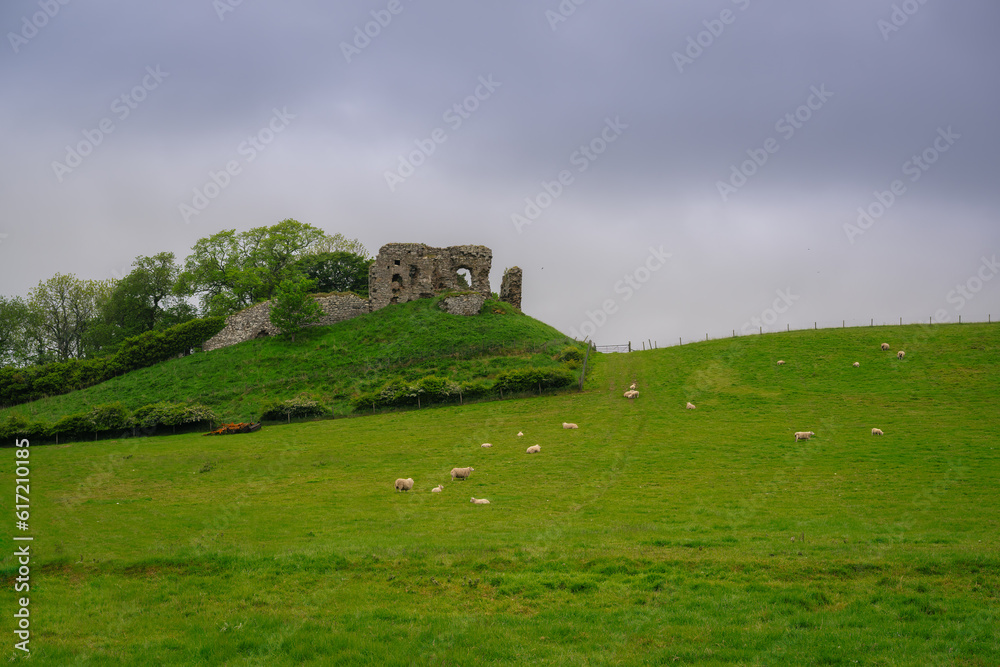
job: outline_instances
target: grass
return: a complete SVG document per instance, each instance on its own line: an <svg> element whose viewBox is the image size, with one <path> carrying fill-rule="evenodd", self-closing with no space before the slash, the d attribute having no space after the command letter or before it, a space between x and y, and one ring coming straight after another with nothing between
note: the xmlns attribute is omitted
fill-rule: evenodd
<svg viewBox="0 0 1000 667"><path fill-rule="evenodd" d="M487 302L484 313L474 317L453 316L438 309L439 297L391 306L367 315L330 326L310 328L298 333L294 344L287 336L259 339L205 353L196 354L133 372L89 388L0 411L0 418L11 412L53 423L63 415L89 411L95 405L120 402L131 410L160 401L183 402L192 400L210 406L222 421L257 421L269 403L289 399L305 391L329 407L332 415L350 414L349 398L354 394L379 388L393 376L409 381L436 374L460 382L494 377L499 371L530 366L542 368L560 366L552 357L572 340L551 327L500 302Z"/></svg>
<svg viewBox="0 0 1000 667"><path fill-rule="evenodd" d="M32 658L34 663L61 665L535 664L882 665L994 665L1000 663L1000 548L996 507L1000 501L1000 326L939 325L794 332L702 343L625 355L597 355L586 392L265 428L257 433L214 438L186 435L32 448ZM469 464L477 469L466 482L452 482L448 470ZM5 553L2 574L11 589L17 564ZM396 477L414 477L412 493L393 492ZM633 380L641 393L633 403L620 396ZM13 476L13 455L0 458L5 480ZM0 633L12 638L12 614L5 614ZM816 431L812 441L793 442L797 430ZM490 506L470 506L469 496L490 498ZM543 451L529 457L523 449L537 442ZM562 430L562 421L577 422L580 430Z"/></svg>

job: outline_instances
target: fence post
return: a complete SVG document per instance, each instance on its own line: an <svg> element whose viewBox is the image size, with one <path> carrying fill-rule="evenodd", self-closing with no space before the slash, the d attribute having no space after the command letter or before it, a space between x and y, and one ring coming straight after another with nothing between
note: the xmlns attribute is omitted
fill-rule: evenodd
<svg viewBox="0 0 1000 667"><path fill-rule="evenodd" d="M628 352L631 352L632 350L631 345L631 341L628 341Z"/></svg>
<svg viewBox="0 0 1000 667"><path fill-rule="evenodd" d="M679 339L679 345L682 345L682 341L680 336Z"/></svg>

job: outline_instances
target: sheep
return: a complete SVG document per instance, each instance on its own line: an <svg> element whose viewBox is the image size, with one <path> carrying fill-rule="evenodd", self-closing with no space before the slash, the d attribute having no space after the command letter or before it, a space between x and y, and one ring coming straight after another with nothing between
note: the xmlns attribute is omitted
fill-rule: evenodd
<svg viewBox="0 0 1000 667"><path fill-rule="evenodd" d="M637 397L639 394L639 392L635 390L629 390L624 393L624 397L629 399L633 399Z"/></svg>
<svg viewBox="0 0 1000 667"><path fill-rule="evenodd" d="M484 444L478 445L484 449L488 449L493 446L492 443L486 442L482 443Z"/></svg>
<svg viewBox="0 0 1000 667"><path fill-rule="evenodd" d="M535 453L539 453L540 451L540 445L537 444L527 448L526 453L530 454Z"/></svg>
<svg viewBox="0 0 1000 667"><path fill-rule="evenodd" d="M778 360L777 363L777 365L785 365L786 362L783 360Z"/></svg>
<svg viewBox="0 0 1000 667"><path fill-rule="evenodd" d="M431 492L434 492L439 493L443 491L443 484L440 484L436 487L431 489Z"/></svg>
<svg viewBox="0 0 1000 667"><path fill-rule="evenodd" d="M696 409L696 407L693 403L689 402L687 402L686 407L686 409L693 410L691 409Z"/></svg>
<svg viewBox="0 0 1000 667"><path fill-rule="evenodd" d="M901 351L897 352L897 359L901 360L904 358L905 354L905 352L904 351Z"/></svg>
<svg viewBox="0 0 1000 667"><path fill-rule="evenodd" d="M811 432L795 432L794 436L796 441L803 440L807 440L816 434L810 431Z"/></svg>
<svg viewBox="0 0 1000 667"><path fill-rule="evenodd" d="M629 389L632 390L636 390L636 383L634 382L630 385Z"/></svg>
<svg viewBox="0 0 1000 667"><path fill-rule="evenodd" d="M860 367L860 363L858 362L854 362L853 365L854 368Z"/></svg>
<svg viewBox="0 0 1000 667"><path fill-rule="evenodd" d="M490 504L490 500L484 498L478 499L471 497L470 503L480 505L486 505Z"/></svg>
<svg viewBox="0 0 1000 667"><path fill-rule="evenodd" d="M565 421L562 425L564 429L578 429L578 425L574 423L565 423Z"/></svg>
<svg viewBox="0 0 1000 667"><path fill-rule="evenodd" d="M413 487L415 481L411 478L404 479L400 478L395 481L395 489L398 491L410 491Z"/></svg>
<svg viewBox="0 0 1000 667"><path fill-rule="evenodd" d="M465 467L463 468L453 468L450 473L453 480L459 479L463 480L469 477L474 468L470 467Z"/></svg>
<svg viewBox="0 0 1000 667"><path fill-rule="evenodd" d="M881 344L881 350L883 351L887 351L890 349L890 345L889 344L884 342L884 343Z"/></svg>
<svg viewBox="0 0 1000 667"><path fill-rule="evenodd" d="M524 435L523 432L518 432L517 435L517 437L522 437Z"/></svg>
<svg viewBox="0 0 1000 667"><path fill-rule="evenodd" d="M873 428L872 431L872 435L875 436L880 436L884 435L883 431L881 429L877 428Z"/></svg>

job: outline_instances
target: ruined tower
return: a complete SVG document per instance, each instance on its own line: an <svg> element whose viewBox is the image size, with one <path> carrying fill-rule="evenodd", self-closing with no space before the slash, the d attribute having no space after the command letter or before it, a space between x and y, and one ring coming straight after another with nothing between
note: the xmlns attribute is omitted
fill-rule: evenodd
<svg viewBox="0 0 1000 667"><path fill-rule="evenodd" d="M402 303L421 298L428 298L447 291L475 291L487 299L490 295L489 273L492 261L492 251L487 247L479 245L467 245L436 248L421 244L387 244L381 248L369 271L369 295L371 312L380 309L391 303ZM458 272L464 268L469 274L469 287L463 286Z"/></svg>

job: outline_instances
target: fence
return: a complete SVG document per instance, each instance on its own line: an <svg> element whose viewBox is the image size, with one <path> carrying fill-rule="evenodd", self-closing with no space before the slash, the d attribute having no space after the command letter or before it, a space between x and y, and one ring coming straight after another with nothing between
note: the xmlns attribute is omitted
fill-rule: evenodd
<svg viewBox="0 0 1000 667"><path fill-rule="evenodd" d="M648 339L641 342L641 346L634 346L630 340L625 344L603 345L595 345L594 349L599 352L606 353L622 353L650 349L658 349L659 345L657 340ZM733 328L731 336L717 336L712 339L707 332L705 338L689 339L687 343L706 341L714 339L759 335L770 333L779 333L780 329L765 331L763 326L759 326L757 332L739 333ZM882 326L897 326L895 321L889 323L883 320L877 323L871 317L869 323L860 323L856 320L852 322L851 328ZM963 324L983 323L992 324L992 317L990 313L986 322L963 320L960 314L957 322L937 322L937 324ZM841 327L836 327L835 323L831 324L824 322L824 329L837 328L847 328L846 320L841 320ZM907 322L906 325L920 324L935 325L933 317L929 317L927 321ZM813 331L818 329L818 321L814 321ZM903 318L899 317L898 326L903 326ZM786 324L786 332L791 332L790 324ZM680 336L677 345L685 344ZM807 330L810 328L806 327L795 331Z"/></svg>

